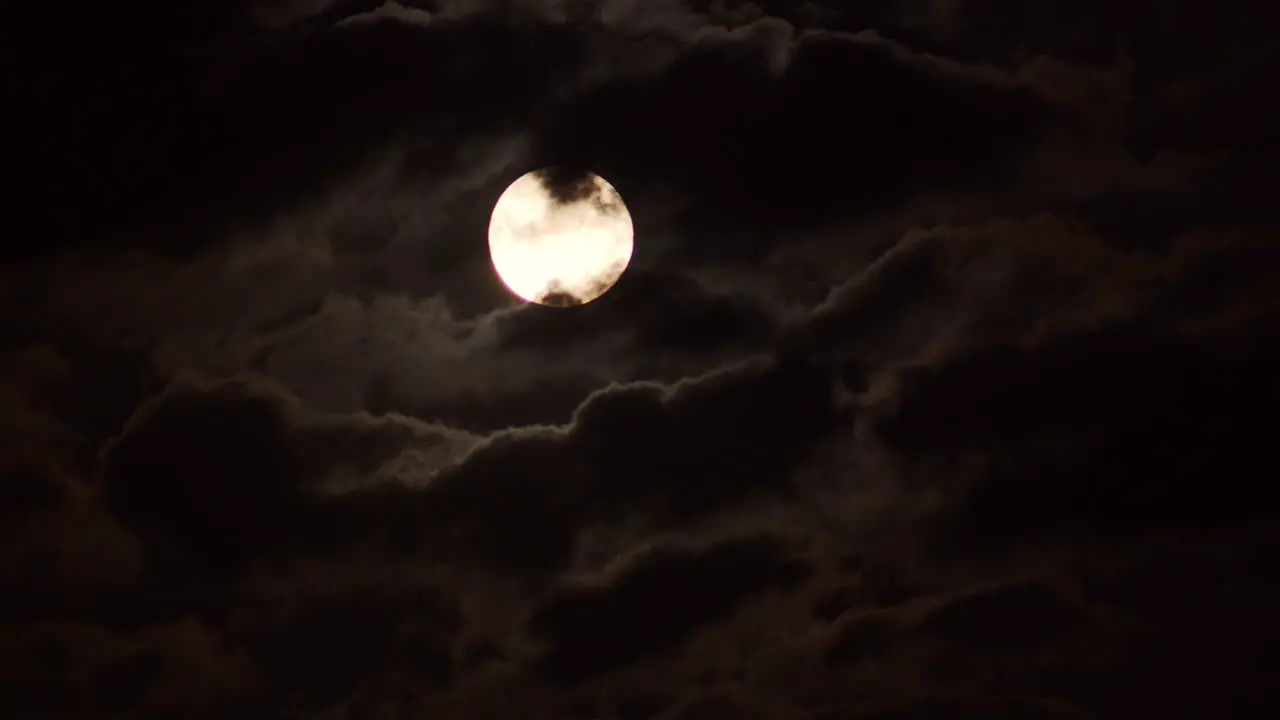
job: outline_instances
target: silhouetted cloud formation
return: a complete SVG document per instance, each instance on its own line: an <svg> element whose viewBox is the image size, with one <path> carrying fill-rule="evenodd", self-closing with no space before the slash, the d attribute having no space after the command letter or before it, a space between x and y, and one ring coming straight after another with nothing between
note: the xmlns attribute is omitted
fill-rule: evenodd
<svg viewBox="0 0 1280 720"><path fill-rule="evenodd" d="M607 586L563 589L536 610L529 621L534 631L549 638L550 647L540 660L540 672L560 681L573 681L643 659L680 643L703 625L722 617L752 594L771 588L792 589L805 578L808 569L803 561L787 555L785 547L768 537L724 541L701 552L647 550Z"/></svg>

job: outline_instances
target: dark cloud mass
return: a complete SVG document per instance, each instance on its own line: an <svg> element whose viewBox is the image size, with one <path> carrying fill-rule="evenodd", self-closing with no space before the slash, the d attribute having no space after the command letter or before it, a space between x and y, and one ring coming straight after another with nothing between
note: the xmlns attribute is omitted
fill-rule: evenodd
<svg viewBox="0 0 1280 720"><path fill-rule="evenodd" d="M543 187L557 202L567 204L586 201L597 202L601 190L589 170L558 166L553 166L536 170L536 176Z"/></svg>
<svg viewBox="0 0 1280 720"><path fill-rule="evenodd" d="M603 587L569 588L558 593L535 611L530 621L533 631L547 637L551 646L540 661L542 672L561 681L575 680L664 651L689 636L701 625L726 616L748 595L771 588L791 589L806 576L807 569L801 561L787 557L786 550L768 539L727 540L697 553L648 550L610 584Z"/></svg>
<svg viewBox="0 0 1280 720"><path fill-rule="evenodd" d="M1276 125L1265 110L1278 65L1273 4L1258 1L836 0L258 0L135 3L12 4L0 12L0 70L6 87L5 237L0 282L0 709L14 718L506 718L608 720L1273 718L1280 561L1273 511L1280 305L1275 209ZM587 171L615 186L634 221L636 249L619 283L588 304L548 287L543 306L518 302L494 275L484 235L494 201L513 180L535 169L560 200L605 202Z"/></svg>

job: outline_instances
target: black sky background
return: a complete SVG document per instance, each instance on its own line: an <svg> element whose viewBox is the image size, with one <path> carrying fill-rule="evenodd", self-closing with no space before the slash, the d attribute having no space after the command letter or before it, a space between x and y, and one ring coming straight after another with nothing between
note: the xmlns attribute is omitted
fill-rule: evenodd
<svg viewBox="0 0 1280 720"><path fill-rule="evenodd" d="M1280 254L1276 241L1275 9L1265 2L1037 0L650 0L445 0L395 3L294 0L134 3L16 4L3 10L5 232L0 303L0 709L13 718L517 718L637 720L996 718L1246 718L1274 716L1280 544L1273 508L1280 356ZM638 231L634 262L616 288L587 306L558 310L518 304L492 274L484 231L495 198L519 174L547 165L592 168L625 198Z"/></svg>

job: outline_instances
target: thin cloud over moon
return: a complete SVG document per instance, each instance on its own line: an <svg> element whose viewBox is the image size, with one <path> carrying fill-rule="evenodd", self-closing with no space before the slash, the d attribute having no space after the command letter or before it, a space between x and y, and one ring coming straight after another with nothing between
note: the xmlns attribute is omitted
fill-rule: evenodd
<svg viewBox="0 0 1280 720"><path fill-rule="evenodd" d="M489 247L496 272L511 291L527 301L550 306L581 305L596 299L617 282L630 260L633 249L634 230L631 217L617 190L602 178L589 172L566 178L550 169L523 174L504 191L493 208L489 229Z"/></svg>

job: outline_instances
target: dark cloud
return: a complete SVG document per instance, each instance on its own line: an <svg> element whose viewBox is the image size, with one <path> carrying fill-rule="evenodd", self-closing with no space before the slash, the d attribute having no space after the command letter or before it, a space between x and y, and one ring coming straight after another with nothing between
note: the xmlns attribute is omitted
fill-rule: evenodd
<svg viewBox="0 0 1280 720"><path fill-rule="evenodd" d="M870 567L861 569L852 581L837 585L823 592L812 604L813 617L829 622L834 621L852 609L889 608L905 603L921 593L893 567Z"/></svg>
<svg viewBox="0 0 1280 720"><path fill-rule="evenodd" d="M319 422L303 420L293 399L278 389L255 381L232 381L221 384L177 386L141 408L121 436L103 450L101 481L103 500L114 514L144 537L155 562L171 571L236 572L281 550L320 552L350 538L349 532L363 528L359 516L334 507L323 493L322 482L347 468L357 479L378 473L388 461L407 453L417 455L423 471L445 463L458 451L449 445L457 440L438 428L419 423L359 416Z"/></svg>
<svg viewBox="0 0 1280 720"><path fill-rule="evenodd" d="M1271 702L1265 693L1269 649L1277 636L1275 624L1265 609L1280 589L1275 565L1275 540L1255 536L1235 540L1229 549L1211 543L1191 552L1158 546L1147 547L1140 558L1086 578L1089 596L1107 604L1113 611L1136 622L1129 644L1130 662L1116 674L1092 679L1083 693L1103 716L1112 716L1137 711L1139 707L1158 712L1202 714L1224 713L1247 715L1264 712ZM1178 693L1167 692L1169 682L1186 688Z"/></svg>
<svg viewBox="0 0 1280 720"><path fill-rule="evenodd" d="M585 305L585 300L563 289L560 283L553 281L533 299L544 306L561 308Z"/></svg>
<svg viewBox="0 0 1280 720"><path fill-rule="evenodd" d="M120 715L124 713L205 717L239 710L255 689L256 681L252 668L205 625L192 621L151 626L133 638L92 626L71 624L32 626L15 635L7 632L0 641L0 662L6 670L5 683L0 684L6 708L27 717L89 716Z"/></svg>
<svg viewBox="0 0 1280 720"><path fill-rule="evenodd" d="M177 550L184 555L179 562L220 571L243 565L278 542L283 520L296 518L305 508L301 495L306 477L302 460L291 445L282 409L268 396L255 396L240 388L227 393L178 393L166 395L133 421L132 426L104 455L102 482L105 501L124 521L155 537L150 544L158 551Z"/></svg>
<svg viewBox="0 0 1280 720"><path fill-rule="evenodd" d="M43 467L15 463L0 471L0 506L0 512L6 516L21 515L47 508L56 505L63 497L65 490Z"/></svg>
<svg viewBox="0 0 1280 720"><path fill-rule="evenodd" d="M630 335L638 346L659 349L668 354L717 355L726 351L767 352L778 333L780 322L778 310L763 302L721 291L717 292L697 280L678 273L642 269L628 271L608 293L571 313L547 313L529 307L495 320L502 346L510 349L563 346L564 342L586 335L597 336L613 334Z"/></svg>
<svg viewBox="0 0 1280 720"><path fill-rule="evenodd" d="M901 633L901 622L891 615L876 615L872 614L851 620L841 627L835 639L824 651L824 660L831 664L840 664L873 661L891 649Z"/></svg>
<svg viewBox="0 0 1280 720"><path fill-rule="evenodd" d="M575 408L598 388L593 378L571 375L544 378L539 386L524 388L497 396L478 390L457 394L447 399L434 400L428 403L417 403L410 397L398 393L395 379L387 372L375 376L369 384L364 397L364 406L372 413L381 414L394 412L416 417L429 418L472 432L490 433L514 427L551 423L562 424L570 422Z"/></svg>
<svg viewBox="0 0 1280 720"><path fill-rule="evenodd" d="M255 659L270 677L276 692L294 696L314 710L326 708L343 701L364 683L393 688L398 677L410 680L412 687L423 689L438 687L453 676L451 646L458 624L457 612L433 593L398 587L391 591L371 589L331 597L307 598L297 606L280 611L270 607L258 611L237 634L239 640L253 651Z"/></svg>
<svg viewBox="0 0 1280 720"><path fill-rule="evenodd" d="M37 140L24 143L11 170L22 194L17 209L41 207L39 216L19 216L40 243L9 248L6 253L41 254L70 245L137 245L184 256L212 242L222 242L227 231L257 226L289 207L313 199L378 157L390 142L429 138L463 123L469 136L495 132L529 114L554 85L555 78L577 54L578 39L553 26L515 27L498 19L469 19L422 26L396 22L303 30L260 43L249 38L225 48L204 37L184 46L175 35L145 33L131 21L153 28L160 18L110 18L106 27L125 27L126 35L79 45L71 41L51 61L52 48L32 48L22 61L51 67L57 84L85 87L84 92L22 99L18 119ZM439 173L456 161L449 147L429 151L431 167ZM103 27L84 17L53 19L71 32ZM51 125L63 129L54 139L40 128ZM209 18L193 12L191 22L204 24Z"/></svg>
<svg viewBox="0 0 1280 720"><path fill-rule="evenodd" d="M1039 645L1057 635L1068 632L1084 618L1081 611L1050 587L1041 583L1030 582L976 592L949 602L930 613L920 624L919 629L932 637L960 645L967 652L991 650L1016 649Z"/></svg>
<svg viewBox="0 0 1280 720"><path fill-rule="evenodd" d="M1145 335L1122 326L1065 338L1042 347L1025 349L1002 347L977 354L946 369L923 373L906 388L900 413L882 423L886 438L902 451L920 456L966 445L984 445L999 458L971 489L941 542L951 551L973 547L1001 546L1061 532L1099 537L1140 534L1152 530L1198 530L1264 519L1259 502L1265 489L1264 470L1275 462L1252 420L1275 403L1272 377L1277 345L1270 334L1226 341L1211 348L1174 337Z"/></svg>
<svg viewBox="0 0 1280 720"><path fill-rule="evenodd" d="M647 347L663 348L668 352L713 352L726 346L765 347L775 336L780 323L776 310L761 302L724 293L717 294L682 276L651 273L628 276L626 291L630 297L628 318L639 343Z"/></svg>
<svg viewBox="0 0 1280 720"><path fill-rule="evenodd" d="M1055 703L1035 698L938 697L887 704L879 707L847 708L822 712L812 717L816 720L835 720L839 718L855 718L859 720L913 720L927 718L962 720L984 718L1015 720L1076 720L1086 716L1070 707L1063 707Z"/></svg>
<svg viewBox="0 0 1280 720"><path fill-rule="evenodd" d="M769 537L725 541L699 552L661 549L646 550L605 586L570 587L559 591L532 614L531 629L550 644L540 663L540 670L559 681L572 681L642 659L675 646L705 624L728 614L749 595L773 588L787 590L805 578L809 569L780 541Z"/></svg>
<svg viewBox="0 0 1280 720"><path fill-rule="evenodd" d="M695 695L679 703L673 708L659 716L664 720L698 720L714 718L731 718L735 720L749 720L778 717L777 704L768 702L768 698L763 698L740 683L726 683Z"/></svg>
<svg viewBox="0 0 1280 720"><path fill-rule="evenodd" d="M963 179L967 184L996 179L1004 160L1042 123L1035 101L1025 92L984 82L961 72L910 64L890 43L864 37L816 34L783 43L789 58L779 76L769 65L771 48L740 39L705 40L655 76L606 84L571 100L566 109L552 116L538 137L537 156L595 170L611 180L626 198L655 186L677 187L696 208L696 217L737 226L810 221L833 211L864 210L895 203L929 184ZM762 249L736 244L710 246L704 241L683 251L684 257L752 257ZM825 79L834 75L849 78L849 86L834 94ZM924 127L945 116L943 129Z"/></svg>
<svg viewBox="0 0 1280 720"><path fill-rule="evenodd" d="M602 188L596 184L595 179L589 170L562 166L553 166L537 170L535 177L557 203L568 204L587 201L600 203Z"/></svg>
<svg viewBox="0 0 1280 720"><path fill-rule="evenodd" d="M822 657L827 664L837 667L885 660L886 656L914 648L934 658L931 670L941 678L958 677L974 671L970 665L975 657L990 661L1000 656L1013 656L1030 651L1040 651L1089 626L1089 616L1081 604L1066 597L1057 589L1039 581L1025 581L970 591L945 600L917 619L907 619L898 607L850 613L837 624L835 633L823 650Z"/></svg>
<svg viewBox="0 0 1280 720"><path fill-rule="evenodd" d="M761 497L786 497L792 493L791 465L843 419L833 397L834 380L828 370L799 360L757 362L668 388L651 383L616 386L595 394L578 408L568 429L544 428L498 435L476 450L461 465L438 478L429 491L428 521L419 532L429 537L442 536L462 555L512 572L537 574L567 561L575 534L588 523L618 521L625 517L645 517L656 527L673 527Z"/></svg>

